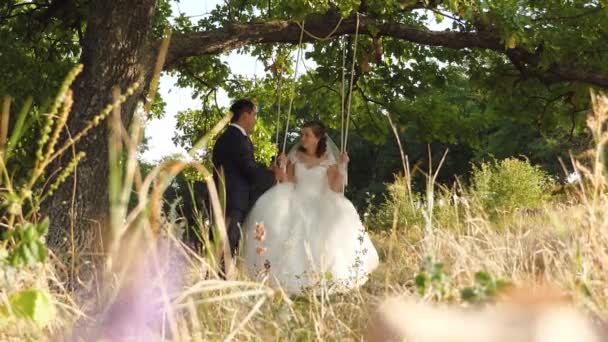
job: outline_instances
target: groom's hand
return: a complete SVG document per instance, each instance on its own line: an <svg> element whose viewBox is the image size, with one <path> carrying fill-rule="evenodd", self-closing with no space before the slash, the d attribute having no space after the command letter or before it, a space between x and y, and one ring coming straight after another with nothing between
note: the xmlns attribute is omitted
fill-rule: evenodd
<svg viewBox="0 0 608 342"><path fill-rule="evenodd" d="M285 170L287 166L287 162L288 160L285 154L283 153L281 153L277 158L277 162L278 166L284 170Z"/></svg>
<svg viewBox="0 0 608 342"><path fill-rule="evenodd" d="M276 181L280 183L285 182L287 179L287 174L284 168L279 167L281 166L275 165L273 170L275 177Z"/></svg>
<svg viewBox="0 0 608 342"><path fill-rule="evenodd" d="M279 182L283 182L287 180L287 171L286 173L287 165L287 158L284 153L281 153L273 162L269 167L269 170L272 171L275 177L275 181L281 183Z"/></svg>

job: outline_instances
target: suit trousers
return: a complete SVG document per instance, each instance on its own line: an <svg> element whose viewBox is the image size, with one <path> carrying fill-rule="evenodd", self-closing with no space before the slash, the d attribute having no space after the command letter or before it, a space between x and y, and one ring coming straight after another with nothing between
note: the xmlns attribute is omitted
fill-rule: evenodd
<svg viewBox="0 0 608 342"><path fill-rule="evenodd" d="M238 255L238 249L241 238L241 226L243 222L246 215L245 211L239 210L232 210L227 214L226 221L227 235L231 254L234 263L235 262L234 258ZM219 275L221 279L226 279L226 267L224 258L223 253L220 259L220 264Z"/></svg>
<svg viewBox="0 0 608 342"><path fill-rule="evenodd" d="M241 239L241 226L244 220L246 215L245 211L241 210L231 210L227 215L227 223L226 221L227 229L227 234L229 241L230 249L233 259L238 253L239 244Z"/></svg>

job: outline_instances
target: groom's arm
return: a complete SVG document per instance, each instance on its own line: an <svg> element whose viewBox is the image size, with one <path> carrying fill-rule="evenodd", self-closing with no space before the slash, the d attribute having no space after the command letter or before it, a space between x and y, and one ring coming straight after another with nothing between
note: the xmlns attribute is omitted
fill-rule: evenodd
<svg viewBox="0 0 608 342"><path fill-rule="evenodd" d="M253 151L246 142L240 141L235 150L235 163L237 168L241 173L246 180L250 183L254 183L257 176L257 165L254 159Z"/></svg>
<svg viewBox="0 0 608 342"><path fill-rule="evenodd" d="M273 172L255 162L253 150L249 146L248 142L246 141L239 144L235 153L235 162L238 169L246 180L251 184L259 183L272 185L275 181L275 177Z"/></svg>

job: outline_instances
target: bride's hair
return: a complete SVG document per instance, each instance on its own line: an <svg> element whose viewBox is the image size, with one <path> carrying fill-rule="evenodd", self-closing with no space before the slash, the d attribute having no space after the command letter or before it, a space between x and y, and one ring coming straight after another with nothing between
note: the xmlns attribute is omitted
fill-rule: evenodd
<svg viewBox="0 0 608 342"><path fill-rule="evenodd" d="M320 159L325 153L327 149L327 130L325 126L321 121L314 120L305 123L301 128L310 128L314 134L319 140L315 154ZM304 146L300 146L299 149L301 152L305 152Z"/></svg>

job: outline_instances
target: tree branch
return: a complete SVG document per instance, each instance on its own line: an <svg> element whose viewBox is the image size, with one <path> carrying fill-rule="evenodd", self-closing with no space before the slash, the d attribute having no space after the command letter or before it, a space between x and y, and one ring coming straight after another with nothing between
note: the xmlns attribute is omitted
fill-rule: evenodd
<svg viewBox="0 0 608 342"><path fill-rule="evenodd" d="M370 102L372 101L364 101L364 103L368 116L373 124L373 126L378 133L382 135L384 133L380 127L380 125L377 121L377 118L372 113L372 111L370 107ZM357 89L363 98L365 99L366 97L362 88L358 87L357 88Z"/></svg>
<svg viewBox="0 0 608 342"><path fill-rule="evenodd" d="M360 93L364 100L367 102L373 103L387 110L390 110L389 105L380 101L367 96L363 91L364 90L360 89Z"/></svg>
<svg viewBox="0 0 608 342"><path fill-rule="evenodd" d="M359 34L370 35L375 31L378 35L391 37L425 45L457 49L484 49L507 55L516 67L523 73L530 73L548 83L568 81L573 81L586 83L608 89L608 76L582 70L572 65L555 64L545 71L538 68L538 56L522 48L506 49L500 37L491 32L472 32L432 31L397 23L385 23L360 15ZM301 30L296 22L276 20L272 21L243 24L233 24L223 28L201 32L173 35L167 61L167 67L172 67L191 56L219 54L248 45L274 43L297 44ZM340 18L335 13L324 16L312 18L305 23L305 29L313 35L324 37L334 29ZM332 37L354 34L356 27L356 18L350 17L343 20L341 24L335 31ZM312 42L316 40L305 33L303 42Z"/></svg>
<svg viewBox="0 0 608 342"><path fill-rule="evenodd" d="M190 56L218 54L252 44L277 43L298 44L301 28L296 22L278 20L259 23L233 24L220 29L177 35L173 36L166 65L172 65ZM382 24L361 15L359 33L369 35L372 27L379 29L378 34L406 40L426 45L441 46L458 49L469 48L482 48L500 50L504 46L490 35L477 33L443 32L430 31L412 27L403 24L393 23ZM305 24L305 30L317 36L326 36L337 24L340 17L334 14L309 20ZM356 18L348 18L343 20L340 26L334 33L333 37L354 34L356 26ZM302 42L312 42L316 40L305 34Z"/></svg>

